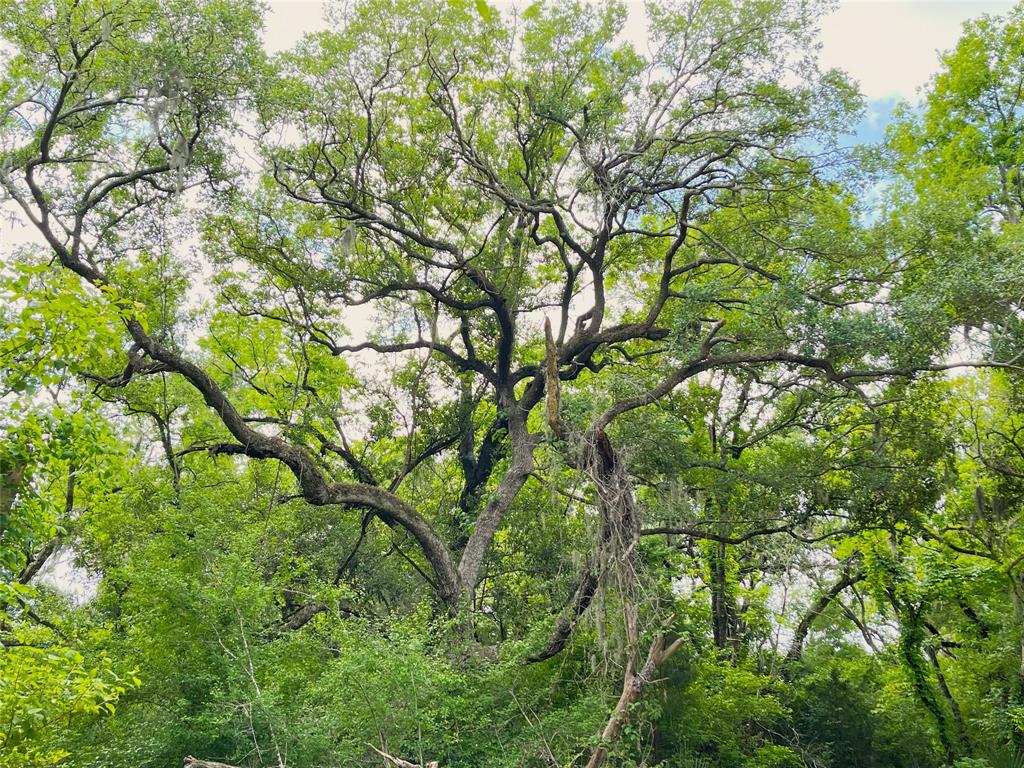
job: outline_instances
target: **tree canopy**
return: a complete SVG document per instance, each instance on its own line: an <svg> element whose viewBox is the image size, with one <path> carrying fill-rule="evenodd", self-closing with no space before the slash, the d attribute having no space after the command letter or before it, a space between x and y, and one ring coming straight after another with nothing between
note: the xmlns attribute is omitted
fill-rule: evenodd
<svg viewBox="0 0 1024 768"><path fill-rule="evenodd" d="M1024 760L1024 186L1024 7L969 23L916 104L901 106L881 146L849 146L848 133L865 108L855 82L817 62L817 22L829 7L795 0L663 0L646 5L646 47L629 42L626 5L557 1L504 12L482 0L361 0L332 7L328 26L274 57L261 46L262 8L249 0L0 0L0 182L5 208L34 238L0 265L0 436L0 767L570 766L1000 768Z"/></svg>

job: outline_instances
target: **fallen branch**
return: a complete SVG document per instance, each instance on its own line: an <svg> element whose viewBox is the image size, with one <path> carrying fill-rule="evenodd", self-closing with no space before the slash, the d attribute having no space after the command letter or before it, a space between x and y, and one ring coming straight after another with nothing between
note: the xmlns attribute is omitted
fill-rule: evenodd
<svg viewBox="0 0 1024 768"><path fill-rule="evenodd" d="M368 743L368 746L385 759L398 768L424 768L421 764L413 763L391 755L379 749L371 743ZM439 768L438 760L427 763L426 768Z"/></svg>
<svg viewBox="0 0 1024 768"><path fill-rule="evenodd" d="M190 756L186 756L183 764L183 768L238 768L228 764L212 761L203 760Z"/></svg>

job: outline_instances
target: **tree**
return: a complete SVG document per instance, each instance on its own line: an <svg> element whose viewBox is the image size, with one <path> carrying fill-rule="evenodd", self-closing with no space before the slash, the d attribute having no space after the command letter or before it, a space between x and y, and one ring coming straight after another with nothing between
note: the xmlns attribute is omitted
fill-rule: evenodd
<svg viewBox="0 0 1024 768"><path fill-rule="evenodd" d="M957 699L925 640L934 594L870 561L887 540L911 562L929 542L957 544L932 524L952 489L945 472L954 453L936 373L983 366L1015 375L1019 252L1011 214L998 231L984 222L983 206L1010 205L1014 172L996 173L1004 186L957 188L916 165L914 146L943 154L976 116L953 96L956 77L939 75L924 122L904 121L890 153L917 196L878 215L863 190L874 182L866 157L838 149L836 135L861 106L842 73L818 71L813 55L814 18L802 3L779 0L651 4L646 55L624 41L625 7L564 4L504 16L484 3L367 0L336 12L334 25L271 61L259 49L257 8L239 0L36 3L2 6L7 71L0 88L3 189L42 239L12 283L16 301L32 307L10 348L53 349L71 397L110 418L133 478L77 524L76 547L103 575L95 621L124 639L93 642L145 667L174 717L141 700L131 721L83 724L81 731L123 728L165 763L188 755L262 761L403 759L428 742L417 763L482 764L514 742L551 765L573 760L596 766L642 749L655 675L693 673L696 687L724 677L742 683L733 710L772 689L753 725L738 714L728 722L743 733L717 759L784 765L804 754L800 738L769 737L788 723L783 693L817 622L882 643L875 623L893 615L904 638L889 668L912 673L913 690L897 694L932 713L944 753L959 757L945 714ZM769 596L797 580L795 566L821 577L786 650L772 621ZM476 722L455 738L451 723L471 723L465 691L510 715L491 731ZM968 360L951 357L954 327L981 327L991 341ZM1005 278L990 292L962 254L994 242L989 261ZM969 155L971 166L1007 168L1007 132ZM41 376L38 356L4 362L13 382ZM589 665L594 687L547 693ZM984 90L1002 94L1013 63L1009 52ZM1012 21L969 29L966 43L1015 28ZM352 707L350 731L337 725L324 701ZM513 710L482 691L512 690L527 680ZM345 677L374 679L380 698L353 704L366 690ZM61 311L73 317L73 334L52 344ZM128 761L91 742L88 759ZM154 632L129 633L131 615ZM680 576L702 585L685 596Z"/></svg>

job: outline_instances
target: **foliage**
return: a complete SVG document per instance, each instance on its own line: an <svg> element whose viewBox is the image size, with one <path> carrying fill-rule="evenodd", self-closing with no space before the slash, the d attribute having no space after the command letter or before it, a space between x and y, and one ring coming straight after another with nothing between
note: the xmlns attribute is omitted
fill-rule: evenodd
<svg viewBox="0 0 1024 768"><path fill-rule="evenodd" d="M900 108L883 147L844 149L837 138L863 105L845 74L819 70L813 52L819 5L787 0L683 0L647 4L647 47L628 42L625 4L536 3L510 15L479 0L365 0L331 7L329 26L273 58L260 47L261 8L247 0L0 0L0 189L38 241L4 257L0 288L0 767L167 768L191 756L248 768L428 764L471 767L929 768L1013 765L1024 749L1024 382L1021 99L1024 8L970 22L915 107Z"/></svg>

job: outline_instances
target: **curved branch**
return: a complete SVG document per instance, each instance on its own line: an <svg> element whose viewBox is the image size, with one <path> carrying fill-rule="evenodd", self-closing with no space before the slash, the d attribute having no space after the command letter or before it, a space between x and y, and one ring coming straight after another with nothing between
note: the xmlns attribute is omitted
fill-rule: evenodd
<svg viewBox="0 0 1024 768"><path fill-rule="evenodd" d="M275 459L286 465L298 481L302 496L307 502L319 506L335 504L370 509L387 523L402 525L416 539L435 572L439 597L451 607L455 604L460 588L454 564L446 545L428 522L407 503L389 491L361 483L345 484L331 481L306 449L277 436L267 435L254 429L236 408L223 390L206 371L149 334L131 309L130 301L119 300L119 306L125 313L125 325L136 346L165 369L183 376L216 414L238 444L218 446L218 452L239 454L258 459ZM63 266L98 288L111 286L105 276L58 240L44 223L37 222Z"/></svg>
<svg viewBox="0 0 1024 768"><path fill-rule="evenodd" d="M700 373L714 369L746 364L782 363L820 371L827 380L859 392L852 382L879 378L912 377L925 372L938 372L967 367L972 368L1018 368L1012 364L995 361L968 361L945 364L932 364L913 367L837 370L830 360L791 352L787 350L736 352L712 355L711 350L715 344L727 341L726 339L714 339L714 331L706 339L700 356L673 371L656 385L642 394L620 400L608 408L595 422L595 428L603 429L617 417L627 412L655 403L670 393L681 384Z"/></svg>
<svg viewBox="0 0 1024 768"><path fill-rule="evenodd" d="M558 654L563 650L583 615L593 600L599 585L599 579L593 568L589 563L578 578L577 585L569 602L557 620L548 644L541 650L534 654L528 655L526 661L532 663L541 662Z"/></svg>
<svg viewBox="0 0 1024 768"><path fill-rule="evenodd" d="M801 658L804 643L815 621L843 591L867 577L860 564L847 563L840 576L828 589L821 593L801 619L796 629L785 659L786 664L793 664Z"/></svg>

